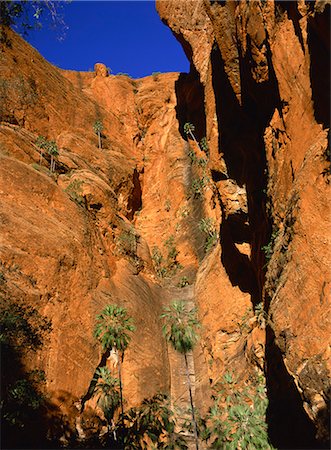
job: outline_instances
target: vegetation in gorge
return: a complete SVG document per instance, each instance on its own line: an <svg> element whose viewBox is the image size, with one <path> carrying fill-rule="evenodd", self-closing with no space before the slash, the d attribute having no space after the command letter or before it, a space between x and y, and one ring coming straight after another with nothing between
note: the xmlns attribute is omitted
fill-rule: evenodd
<svg viewBox="0 0 331 450"><path fill-rule="evenodd" d="M214 386L213 405L210 409L207 419L209 426L209 435L207 439L212 449L233 450L241 449L254 450L272 450L273 448L268 441L268 437L266 419L266 411L268 404L265 385L265 380L262 375L258 375L252 380L250 384L243 388L241 386L230 372L226 372L221 382Z"/></svg>
<svg viewBox="0 0 331 450"><path fill-rule="evenodd" d="M1 368L1 391L2 395L1 404L1 423L3 444L10 445L24 440L27 446L31 440L30 429L34 422L39 420L45 401L42 390L45 379L43 371L37 369L26 371L23 362L23 358L28 357L30 353L34 353L42 347L46 338L51 329L51 322L43 316L33 307L24 305L22 301L13 301L1 296L0 307L0 318Z"/></svg>
<svg viewBox="0 0 331 450"><path fill-rule="evenodd" d="M132 319L128 314L126 309L117 305L107 305L100 314L96 316L97 321L94 332L95 336L100 342L104 351L107 352L113 351L117 357L118 365L118 372L120 392L120 401L122 416L124 412L123 407L122 381L121 367L124 357L124 353L128 346L131 339L130 333L136 330Z"/></svg>
<svg viewBox="0 0 331 450"><path fill-rule="evenodd" d="M198 225L199 229L204 233L205 237L205 250L206 254L217 242L218 238L219 237L217 232L216 229L215 221L211 218L204 218L202 219L201 219Z"/></svg>
<svg viewBox="0 0 331 450"><path fill-rule="evenodd" d="M273 230L269 243L261 248L264 253L266 261L266 265L268 264L272 256L274 247L275 241L278 235L278 231Z"/></svg>
<svg viewBox="0 0 331 450"><path fill-rule="evenodd" d="M123 449L147 449L151 448L178 449L188 449L185 440L180 433L175 434L175 423L174 414L170 407L169 401L166 395L158 394L150 399L145 399L140 406L131 408L124 413L121 374L121 364L126 349L131 339L130 333L134 331L133 319L129 317L125 308L114 305L107 305L103 311L97 316L97 323L95 329L95 335L100 342L104 351L113 352L118 356L118 379L113 377L110 370L106 367L100 367L96 370L93 381L95 382L92 395L97 398L97 403L103 412L108 428L106 447L117 448L120 442ZM115 421L115 415L120 405L121 411Z"/></svg>
<svg viewBox="0 0 331 450"><path fill-rule="evenodd" d="M172 450L183 450L188 448L185 439L181 433L175 433L175 428L176 424L169 400L167 396L163 394L157 394L150 399L145 399L140 406L132 408L124 414L124 448L127 449L147 450L153 448Z"/></svg>
<svg viewBox="0 0 331 450"><path fill-rule="evenodd" d="M100 150L102 148L101 139L102 132L104 128L103 124L101 120L96 120L93 126L93 131L94 129L95 134L97 134L98 138L98 146Z"/></svg>
<svg viewBox="0 0 331 450"><path fill-rule="evenodd" d="M161 278L171 277L175 275L179 269L183 268L178 261L177 257L179 253L175 245L175 239L173 235L170 235L168 239L164 242L164 246L168 256L164 257L159 248L155 246L152 251L152 259L156 273Z"/></svg>
<svg viewBox="0 0 331 450"><path fill-rule="evenodd" d="M117 237L115 241L116 243L118 253L126 257L132 264L136 269L138 273L144 266L142 259L137 255L137 248L139 240L139 236L133 226L123 229Z"/></svg>
<svg viewBox="0 0 331 450"><path fill-rule="evenodd" d="M202 197L205 189L209 185L210 179L207 173L207 168L208 160L204 157L199 158L196 154L193 148L189 147L188 153L192 166L196 166L198 169L195 176L192 180L190 190L190 194L193 198L197 199ZM202 151L208 156L208 146L206 138L202 138L200 144L197 140L194 134L195 126L191 123L187 122L184 126L184 133L190 136L194 141L197 147Z"/></svg>
<svg viewBox="0 0 331 450"><path fill-rule="evenodd" d="M51 157L50 166L50 171L53 172L55 171L55 157L58 156L59 152L56 142L52 140L48 140L43 136L39 136L36 141L36 145L40 148L40 165L42 164L43 152L44 150Z"/></svg>
<svg viewBox="0 0 331 450"><path fill-rule="evenodd" d="M173 347L177 351L183 355L185 360L185 364L190 401L191 411L194 430L195 441L197 450L199 449L197 423L195 415L191 384L187 357L187 353L193 349L198 339L198 336L196 330L200 325L197 319L197 308L192 308L191 310L187 310L185 302L181 300L174 300L170 306L164 308L164 313L160 316L164 320L164 324L162 330L166 339Z"/></svg>
<svg viewBox="0 0 331 450"><path fill-rule="evenodd" d="M82 188L83 182L82 180L74 179L65 189L65 191L74 202L81 206L84 204L84 199L82 195Z"/></svg>

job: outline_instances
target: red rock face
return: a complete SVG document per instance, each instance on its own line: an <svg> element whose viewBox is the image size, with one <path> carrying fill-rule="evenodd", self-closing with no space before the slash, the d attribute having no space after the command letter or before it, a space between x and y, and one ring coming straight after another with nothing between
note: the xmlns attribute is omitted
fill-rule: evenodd
<svg viewBox="0 0 331 450"><path fill-rule="evenodd" d="M309 429L308 417L316 426L318 439L326 439L328 426L327 402L330 376L330 283L329 256L330 252L329 211L330 190L328 168L328 139L329 115L326 104L329 97L329 25L330 5L320 1L313 5L302 2L218 2L196 1L192 2L160 1L156 4L160 15L178 37L192 63L203 86L207 137L211 154L210 168L218 191L222 217L220 232L220 257L210 258L200 269L197 280L197 292L207 351L218 364L216 371L211 370L210 376L215 377L234 360L244 371L248 369L247 363L240 359L240 351L230 356L228 341L233 348L241 346L239 337L230 339L238 330L236 323L250 301L255 304L262 301L269 316L267 331L265 359L269 397L269 431L276 446L284 447L318 445L313 439L314 429L302 435L302 428ZM266 269L262 246L268 246L271 258Z"/></svg>
<svg viewBox="0 0 331 450"><path fill-rule="evenodd" d="M212 2L196 1L158 1L157 10L179 39L193 66L190 74L163 74L132 81L128 76L111 76L103 64L97 63L94 72L63 71L52 66L18 36L7 30L12 45L2 47L0 120L1 192L1 294L6 301L32 306L52 322L52 329L39 352L27 352L21 360L27 370L37 368L45 371L48 400L48 433L66 443L75 432L83 439L100 430L102 415L87 392L96 369L106 359L93 335L96 315L110 302L126 307L137 327L123 362L123 389L126 409L161 391L187 407L188 395L182 392L182 359L169 350L162 336L161 308L172 300L182 298L191 306L198 306L202 337L190 360L194 398L203 415L210 405L210 389L226 371L233 370L242 386L257 369L266 373L269 400L268 421L271 440L279 448L317 448L326 439L328 419L326 407L330 375L329 246L329 176L327 168L328 88L328 24L329 6L319 1L313 5L300 2ZM55 159L55 173L49 173L51 158L35 144L40 135L56 142L60 154ZM196 141L207 138L208 155L183 131L186 122L194 124ZM204 219L213 225L214 246L205 252ZM97 120L102 121L101 148L93 126ZM253 310L259 304L268 316L266 323Z"/></svg>
<svg viewBox="0 0 331 450"><path fill-rule="evenodd" d="M108 304L115 303L126 307L137 327L123 361L123 392L126 409L160 392L183 396L181 358L169 352L161 331L162 306L177 298L186 297L192 302L195 274L204 255L204 235L197 226L203 215L203 199L192 194L192 180L202 169L193 172L188 154L188 144L183 132L184 122L199 117L201 109L201 88L194 78L173 73L132 80L126 76L107 76L103 65L97 64L95 73L83 73L60 70L47 63L33 48L8 29L7 34L12 45L2 47L1 88L1 190L2 244L1 293L5 302L32 307L52 322L52 329L44 338L43 347L36 352L26 351L20 358L25 370L39 369L45 371L48 406L45 428L49 428L47 435L66 444L76 434L83 438L100 431L100 413L89 393L89 387L97 367L104 364L106 357L93 335L97 314ZM59 153L55 158L55 172L50 172L51 157L35 143L40 136L55 143ZM96 121L102 121L101 149L94 128ZM203 366L203 353L197 348L199 365ZM156 265L155 250L163 257L161 263ZM39 446L42 432L41 427L36 430ZM211 199L214 193L209 189L205 194ZM177 287L184 280L188 287ZM186 405L189 399L184 396L181 401ZM173 377L178 378L178 385L174 385ZM198 130L201 137L205 131Z"/></svg>

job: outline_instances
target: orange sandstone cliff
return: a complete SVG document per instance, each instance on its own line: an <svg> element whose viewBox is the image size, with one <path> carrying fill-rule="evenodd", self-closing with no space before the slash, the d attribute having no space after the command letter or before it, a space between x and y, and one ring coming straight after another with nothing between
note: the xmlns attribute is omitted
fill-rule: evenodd
<svg viewBox="0 0 331 450"><path fill-rule="evenodd" d="M1 296L4 302L28 305L50 320L52 328L39 351L27 351L21 362L28 371L37 368L46 372L45 390L49 402L47 434L68 446L73 432L84 438L93 432L98 415L88 390L96 369L105 358L93 334L96 315L110 302L125 306L137 325L123 362L123 392L126 409L161 391L186 404L182 362L162 338L160 315L164 305L177 298L185 299L189 305L198 307L202 338L189 359L195 401L202 415L207 412L212 388L228 370L235 372L242 386L256 370L265 373L269 403L267 419L271 441L277 448L322 448L328 438L328 402L330 375L330 232L328 146L329 112L329 4L325 2L224 2L202 1L158 1L157 8L161 18L171 28L191 61L191 74L161 74L137 80L108 74L102 63L89 73L60 70L47 62L21 38L7 29L9 45L3 45L0 52L1 262ZM41 135L55 141L59 149L54 174L49 172L50 156L41 154L35 140ZM209 149L206 153L183 131L185 122L193 123L197 141L206 137ZM206 218L213 226L214 240L206 252L206 236L201 225ZM92 124L99 118L103 123L101 150ZM194 157L204 163L191 164Z"/></svg>

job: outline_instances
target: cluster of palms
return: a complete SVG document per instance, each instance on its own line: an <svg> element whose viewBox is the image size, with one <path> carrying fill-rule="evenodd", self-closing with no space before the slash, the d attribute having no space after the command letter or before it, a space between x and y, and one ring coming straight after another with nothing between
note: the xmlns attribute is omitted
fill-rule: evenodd
<svg viewBox="0 0 331 450"><path fill-rule="evenodd" d="M51 157L50 166L50 171L53 172L55 171L55 160L54 158L58 156L59 153L57 145L54 141L50 140L52 141L47 140L44 136L39 136L36 141L36 145L40 148L40 165L42 164L42 160L44 152L46 152Z"/></svg>
<svg viewBox="0 0 331 450"><path fill-rule="evenodd" d="M159 448L187 448L184 439L180 436L175 437L175 424L173 413L168 405L166 396L159 394L149 400L145 400L139 408L132 408L124 415L121 366L125 352L131 339L130 335L135 329L132 318L129 317L125 308L114 305L108 305L97 317L97 322L95 330L95 335L99 340L105 352L114 352L118 357L118 378L114 378L107 367L99 367L95 374L95 386L93 395L97 397L97 404L102 410L108 425L108 436L112 435L113 440L125 448L150 448L149 444L157 444ZM196 328L199 324L196 318L196 309L187 310L183 301L178 300L173 302L169 307L164 308L164 313L160 316L164 320L163 333L167 340L173 346L175 350L184 355L196 446L198 450L198 436L196 420L194 412L193 398L188 368L187 353L192 350L197 340ZM116 425L114 418L116 411L121 408L120 417Z"/></svg>

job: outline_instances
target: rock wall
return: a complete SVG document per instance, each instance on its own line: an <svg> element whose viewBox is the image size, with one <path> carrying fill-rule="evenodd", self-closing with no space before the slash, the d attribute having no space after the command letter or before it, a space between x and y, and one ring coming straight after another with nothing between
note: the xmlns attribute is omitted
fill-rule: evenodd
<svg viewBox="0 0 331 450"><path fill-rule="evenodd" d="M220 224L220 247L199 269L197 280L197 295L207 353L212 357L209 376L214 379L235 363L243 375L249 368L249 358L245 358L238 323L246 308L262 302L268 315L266 342L261 335L255 345L264 353L269 399L268 419L270 435L275 446L282 448L318 448L314 436L323 441L328 435L328 405L330 370L330 270L328 261L330 249L329 210L330 193L328 140L330 87L329 44L330 2L226 1L202 1L158 1L157 8L162 19L172 30L181 43L192 64L192 71L203 86L205 127L211 155L209 167L218 192L219 206L222 212Z"/></svg>
<svg viewBox="0 0 331 450"><path fill-rule="evenodd" d="M93 335L96 316L106 304L117 303L127 308L137 327L123 362L125 409L160 391L179 397L183 405L189 401L180 389L182 361L167 348L161 332L160 312L173 298L182 298L198 306L202 338L189 360L195 399L201 413L207 413L211 388L231 369L243 385L256 370L266 372L269 402L267 422L272 443L279 448L322 448L327 439L328 418L327 403L330 374L330 316L328 255L330 251L328 145L329 109L329 6L327 2L169 1L158 1L158 12L180 41L191 63L190 74L160 74L138 80L110 75L103 64L97 63L94 72L63 71L49 64L19 36L6 29L9 44L1 47L0 64L1 250L1 297L6 301L32 306L52 321L52 329L39 352L27 352L22 362L26 370L36 368L45 370L51 434L67 446L73 434L86 437L100 430L100 414L87 393L95 370L105 359ZM59 150L54 174L49 172L50 156L41 153L35 142L40 134L56 142ZM216 244L206 252L206 234L201 230L202 219L215 223ZM197 142L206 137L209 149L205 153L183 129L186 122L194 123ZM96 120L103 120L102 149L92 126Z"/></svg>

